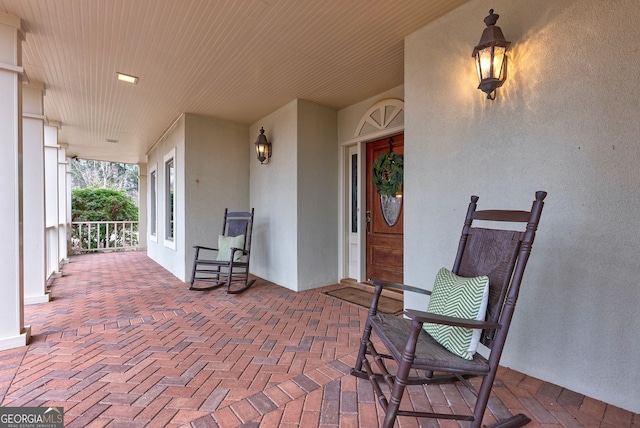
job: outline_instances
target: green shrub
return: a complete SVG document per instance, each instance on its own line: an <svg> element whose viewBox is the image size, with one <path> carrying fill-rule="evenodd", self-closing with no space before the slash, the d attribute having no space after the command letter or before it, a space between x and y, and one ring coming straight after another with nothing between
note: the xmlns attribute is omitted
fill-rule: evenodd
<svg viewBox="0 0 640 428"><path fill-rule="evenodd" d="M72 222L123 221L138 221L138 209L133 198L123 190L119 190L92 187L80 189L72 189ZM73 254L88 250L93 251L108 248L113 249L122 248L128 245L138 245L138 224L133 224L117 223L113 224L96 224L74 225L71 238Z"/></svg>
<svg viewBox="0 0 640 428"><path fill-rule="evenodd" d="M138 221L138 209L132 197L123 190L117 190L91 187L82 189L72 189L72 221Z"/></svg>

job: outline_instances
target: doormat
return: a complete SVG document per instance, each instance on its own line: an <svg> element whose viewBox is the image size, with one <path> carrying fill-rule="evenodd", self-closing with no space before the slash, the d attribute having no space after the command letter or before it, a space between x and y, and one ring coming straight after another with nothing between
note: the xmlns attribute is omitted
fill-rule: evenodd
<svg viewBox="0 0 640 428"><path fill-rule="evenodd" d="M359 288L347 286L347 287L337 289L322 293L330 296L369 309L373 295L373 293ZM384 296L380 296L378 304L378 311L389 314L398 315L403 314L403 302L395 299Z"/></svg>

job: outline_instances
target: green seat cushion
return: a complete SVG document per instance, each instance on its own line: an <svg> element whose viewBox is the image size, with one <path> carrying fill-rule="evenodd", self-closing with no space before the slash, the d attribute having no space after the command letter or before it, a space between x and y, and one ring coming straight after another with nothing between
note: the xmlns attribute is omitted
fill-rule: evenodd
<svg viewBox="0 0 640 428"><path fill-rule="evenodd" d="M245 235L239 235L234 237L228 236L219 235L218 240L218 248L217 261L231 261L231 248L236 248L243 249L244 247ZM243 252L234 252L234 261L240 261L243 255Z"/></svg>
<svg viewBox="0 0 640 428"><path fill-rule="evenodd" d="M466 319L484 320L487 306L489 286L489 280L487 276L482 276L467 278L456 275L446 268L441 268L436 277L428 307L427 312ZM430 323L425 323L423 327L436 341L451 352L467 360L472 360L480 340L481 330L468 328Z"/></svg>

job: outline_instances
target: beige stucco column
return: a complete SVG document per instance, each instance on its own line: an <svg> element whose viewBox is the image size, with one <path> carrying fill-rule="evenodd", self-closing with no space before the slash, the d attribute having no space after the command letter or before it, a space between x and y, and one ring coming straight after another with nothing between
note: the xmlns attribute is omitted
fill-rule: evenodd
<svg viewBox="0 0 640 428"><path fill-rule="evenodd" d="M0 141L2 153L0 160L0 231L3 242L0 248L0 271L2 275L0 284L0 350L27 345L30 335L30 327L24 325L24 301L23 255L22 248L23 236L21 227L22 219L22 90L21 75L23 74L21 52L22 34L21 20L17 17L0 13Z"/></svg>
<svg viewBox="0 0 640 428"><path fill-rule="evenodd" d="M42 82L30 81L28 85L23 85L23 190L23 237L24 259L24 304L34 304L48 302L51 298L46 286L45 221L44 186L44 126L46 119L43 113L43 99L46 88Z"/></svg>

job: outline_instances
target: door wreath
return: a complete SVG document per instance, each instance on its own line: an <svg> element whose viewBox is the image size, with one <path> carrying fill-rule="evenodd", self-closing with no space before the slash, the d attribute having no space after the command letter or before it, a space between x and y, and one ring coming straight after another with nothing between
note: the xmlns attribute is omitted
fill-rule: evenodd
<svg viewBox="0 0 640 428"><path fill-rule="evenodd" d="M386 154L382 153L374 162L373 169L373 182L377 189L379 195L385 195L389 197L394 197L398 194L403 182L403 158L399 155L392 152Z"/></svg>

